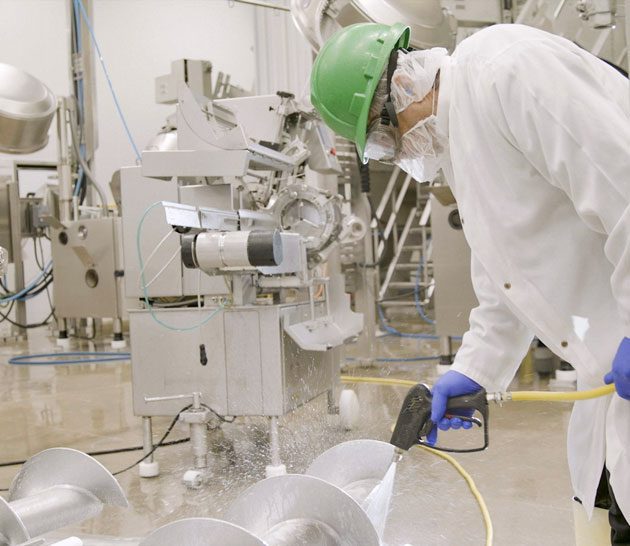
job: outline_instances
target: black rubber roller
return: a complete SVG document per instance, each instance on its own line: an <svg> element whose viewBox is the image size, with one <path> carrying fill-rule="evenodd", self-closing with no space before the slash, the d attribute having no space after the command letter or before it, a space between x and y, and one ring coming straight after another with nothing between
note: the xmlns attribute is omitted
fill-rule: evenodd
<svg viewBox="0 0 630 546"><path fill-rule="evenodd" d="M273 231L252 231L249 235L247 242L247 252L249 263L253 266L259 267L262 266L277 266L281 264L283 258L281 234L277 229Z"/></svg>
<svg viewBox="0 0 630 546"><path fill-rule="evenodd" d="M195 258L195 245L197 234L190 234L186 235L181 235L181 253L182 261L185 267L190 269L194 269L198 267Z"/></svg>

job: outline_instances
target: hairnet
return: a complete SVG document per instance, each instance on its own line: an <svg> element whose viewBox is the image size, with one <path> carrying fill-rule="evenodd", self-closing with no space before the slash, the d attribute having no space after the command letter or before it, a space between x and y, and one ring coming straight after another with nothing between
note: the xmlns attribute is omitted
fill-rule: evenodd
<svg viewBox="0 0 630 546"><path fill-rule="evenodd" d="M391 86L391 99L397 113L406 109L411 103L421 101L430 91L434 84L436 76L441 64L443 57L447 55L447 50L443 48L432 48L424 50L412 51L408 53L400 52L398 58L397 67L392 77Z"/></svg>

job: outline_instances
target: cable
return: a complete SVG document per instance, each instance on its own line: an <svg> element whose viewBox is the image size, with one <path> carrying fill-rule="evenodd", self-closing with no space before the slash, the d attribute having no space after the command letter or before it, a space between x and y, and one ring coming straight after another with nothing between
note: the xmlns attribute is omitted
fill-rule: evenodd
<svg viewBox="0 0 630 546"><path fill-rule="evenodd" d="M157 244L151 252L148 257L144 263L144 265L141 269L140 273L144 273L146 270L146 268L155 255L162 246L171 235L176 232L172 229L169 230L161 240Z"/></svg>
<svg viewBox="0 0 630 546"><path fill-rule="evenodd" d="M615 386L611 384L599 387L594 389L583 391L561 392L535 391L515 391L507 394L509 399L513 401L548 401L552 402L571 401L577 401L591 399L612 394L615 392Z"/></svg>
<svg viewBox="0 0 630 546"><path fill-rule="evenodd" d="M105 352L60 352L58 353L46 353L23 355L13 357L7 362L12 365L53 365L84 364L106 362L123 361L131 359L131 353ZM62 358L62 360L32 360L35 359L45 359L47 358ZM69 357L85 357L73 360ZM86 357L94 357L92 358L85 358Z"/></svg>
<svg viewBox="0 0 630 546"><path fill-rule="evenodd" d="M587 390L567 392L533 391L510 391L502 394L502 401L541 401L554 402L577 401L596 398L609 395L614 393L615 389L614 385L605 385L593 389ZM417 385L416 381L400 379L362 376L352 376L342 375L341 378L342 383L369 383L390 386L398 386L411 387Z"/></svg>
<svg viewBox="0 0 630 546"><path fill-rule="evenodd" d="M445 460L454 467L467 484L480 509L486 531L486 546L492 546L493 542L493 526L489 511L482 495L471 476L455 458L447 453L435 450L428 447L419 445L418 447Z"/></svg>
<svg viewBox="0 0 630 546"><path fill-rule="evenodd" d="M107 450L88 452L86 454L93 457L131 452L142 451L145 446L131 446L133 447L118 448ZM20 460L16 461L12 461L0 463L0 468L4 468L23 465L28 461L26 460ZM174 440L162 443L162 447L166 447L186 443L190 441L190 438L182 438L184 439Z"/></svg>
<svg viewBox="0 0 630 546"><path fill-rule="evenodd" d="M149 299L144 273L145 265L142 257L141 246L141 235L144 222L149 213L156 207L161 206L162 202L156 202L146 208L138 224L136 235L136 248L138 260L140 268L140 280L143 293L143 299L148 310L154 321L161 326L169 330L180 332L189 332L200 328L214 317L217 313L223 309L224 305L220 304L216 309L209 313L207 317L196 324L186 327L176 327L168 324L161 320L155 313L152 305Z"/></svg>
<svg viewBox="0 0 630 546"><path fill-rule="evenodd" d="M82 0L74 0L74 5L79 8L82 18L87 28L96 51L104 74L113 99L117 112L122 123L128 139L133 149L138 161L140 161L141 157L138 149L132 136L121 108L118 99L108 72L97 40L90 22Z"/></svg>
<svg viewBox="0 0 630 546"><path fill-rule="evenodd" d="M439 336L433 334L413 333L409 333L401 332L386 323L382 307L381 305L377 303L377 310L380 324L385 331L391 334L399 337L420 339L437 340L439 339Z"/></svg>
<svg viewBox="0 0 630 546"><path fill-rule="evenodd" d="M79 136L75 121L71 112L69 116L70 120L71 139L73 147L82 170L82 174L85 175L90 182L97 193L103 209L107 212L107 199L96 179L83 156L79 144Z"/></svg>
<svg viewBox="0 0 630 546"><path fill-rule="evenodd" d="M171 257L159 271L154 275L152 279L145 284L146 289L153 284L162 274L178 256L181 250L181 246L178 246L175 252ZM198 306L201 307L201 305Z"/></svg>
<svg viewBox="0 0 630 546"><path fill-rule="evenodd" d="M11 294L11 295L0 298L0 303L6 303L14 300L21 299L25 296L34 288L51 272L52 268L52 259L45 267L34 279L29 282L27 286L22 289L18 292Z"/></svg>
<svg viewBox="0 0 630 546"><path fill-rule="evenodd" d="M174 418L157 444L154 445L151 450L140 459L135 462L127 467L123 469L113 473L113 477L119 475L132 469L153 455L154 452L160 447L161 447L168 436L171 432L179 418L180 414L185 411L191 408L193 405L188 405L180 410Z"/></svg>
<svg viewBox="0 0 630 546"><path fill-rule="evenodd" d="M47 325L49 323L50 319L54 317L54 308L50 313L44 320L38 323L26 324L22 324L17 322L13 320L9 317L14 302L12 301L9 309L6 314L0 312L0 322L5 321L5 320L11 324L19 328L25 329L29 329L36 328Z"/></svg>

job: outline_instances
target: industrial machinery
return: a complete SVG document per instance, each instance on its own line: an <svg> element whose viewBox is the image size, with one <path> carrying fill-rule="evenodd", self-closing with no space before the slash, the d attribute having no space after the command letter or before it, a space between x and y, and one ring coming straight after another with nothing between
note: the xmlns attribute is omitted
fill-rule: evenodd
<svg viewBox="0 0 630 546"><path fill-rule="evenodd" d="M95 319L113 318L113 347L124 348L123 327L124 300L120 243L120 219L108 206L107 199L92 174L92 161L96 143L96 127L94 115L92 56L90 47L81 50L80 43L90 43L75 4L70 11L73 96L57 97L37 78L10 65L0 64L0 151L13 154L25 154L41 149L48 143L48 131L55 116L57 133L57 160L53 162L15 161L12 177L0 181L0 208L3 220L0 224L0 243L8 250L8 261L15 265L11 273L12 287L3 286L2 302L10 305L7 317L15 305L14 326L17 334L23 335L28 327L26 319L26 300L40 293L52 283L54 303L50 299L51 313L42 325L54 316L58 320L58 345L69 346L71 331L78 335L82 322L90 339L95 335ZM32 238L44 258L42 238L50 239L52 261L38 264L41 271L29 284L24 281L23 238ZM56 171L56 184L47 184L43 195L20 196L20 173L26 170ZM99 202L97 207L92 205L97 194Z"/></svg>
<svg viewBox="0 0 630 546"><path fill-rule="evenodd" d="M352 311L340 267L339 246L364 243L366 224L351 213L338 192L339 167L330 133L319 121L298 108L291 94L283 94L212 100L193 93L189 86L181 82L176 115L177 149L150 149L142 153L142 166L123 168L120 173L126 294L142 304L129 312L132 355L134 411L145 419L145 448L151 450L151 415L177 415L190 400L194 403L181 415L190 424L195 466L184 478L189 486L201 486L207 467L205 433L209 421L226 421L238 416L266 416L270 418L271 460L269 474L284 472L279 457L277 418L323 393L328 393L330 411L336 411L342 344L360 334L364 317ZM153 475L160 470L150 457L141 467L141 475Z"/></svg>

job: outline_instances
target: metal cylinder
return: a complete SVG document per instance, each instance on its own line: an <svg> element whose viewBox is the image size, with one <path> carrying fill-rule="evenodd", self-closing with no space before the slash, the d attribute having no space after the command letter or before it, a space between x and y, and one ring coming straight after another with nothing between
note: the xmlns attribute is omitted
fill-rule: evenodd
<svg viewBox="0 0 630 546"><path fill-rule="evenodd" d="M194 463L195 469L204 469L208 466L207 461L208 447L206 427L206 423L190 423L190 438L192 451L194 459Z"/></svg>
<svg viewBox="0 0 630 546"><path fill-rule="evenodd" d="M142 416L143 438L143 454L148 455L145 461L151 464L154 460L153 447L152 419L150 416L149 416ZM151 453L151 455L147 454Z"/></svg>
<svg viewBox="0 0 630 546"><path fill-rule="evenodd" d="M11 507L22 522L31 537L35 537L71 524L75 524L96 516L102 511L103 505L96 497L86 490L60 486L45 490L26 498L17 500L11 502Z"/></svg>
<svg viewBox="0 0 630 546"><path fill-rule="evenodd" d="M56 100L54 95L41 81L29 74L11 65L0 63L0 152L17 153L31 153L44 147L48 141L48 133L56 108Z"/></svg>
<svg viewBox="0 0 630 546"><path fill-rule="evenodd" d="M191 236L182 236L182 258L185 266L189 268L198 268L204 271L226 268L247 268L263 266L278 266L282 261L282 239L278 230L272 231L244 231L222 232L206 232Z"/></svg>

